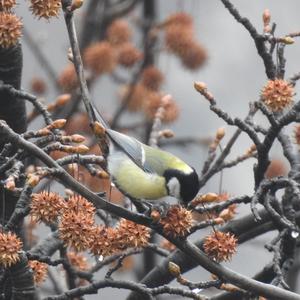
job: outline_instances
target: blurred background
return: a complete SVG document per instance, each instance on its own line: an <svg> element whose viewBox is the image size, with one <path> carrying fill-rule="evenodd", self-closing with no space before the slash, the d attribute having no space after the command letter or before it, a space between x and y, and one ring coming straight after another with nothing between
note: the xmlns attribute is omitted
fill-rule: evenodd
<svg viewBox="0 0 300 300"><path fill-rule="evenodd" d="M223 147L236 128L228 127L210 111L208 103L193 87L194 81L204 81L215 97L219 106L232 116L245 117L249 108L249 102L258 100L262 88L267 80L261 58L257 54L253 40L243 26L235 21L220 1L186 0L156 0L156 22L163 22L169 15L179 12L185 12L193 18L196 39L206 51L207 60L198 70L190 70L184 67L178 58L166 51L162 45L156 55L155 64L166 76L161 90L172 95L179 106L180 115L175 122L162 126L173 130L176 138L187 137L200 138L204 140L214 137L216 130L220 127L225 127L226 135L222 142ZM39 47L45 57L58 77L68 63L68 54L69 42L67 32L62 15L49 21L35 19L28 9L28 1L22 1L17 8L17 14L22 17L27 33ZM251 1L232 1L242 15L250 19L259 32L263 31L262 14L267 7L271 14L271 22L277 23L275 35L280 36L300 30L300 21L299 17L300 3L296 0L276 1L255 0ZM272 257L264 247L264 243L272 238L272 233L239 246L237 254L229 264L230 268L252 277L263 265L270 261ZM27 37L23 37L24 58L23 85L24 90L30 90L33 79L38 77L46 82L47 90L41 97L46 103L54 101L58 93L32 49ZM251 195L253 191L253 167L254 159L250 159L234 168L224 170L221 190L233 195ZM114 83L109 74L97 78L91 90L92 96L99 109L108 117L113 115L120 105L120 84ZM207 156L208 145L204 143L181 146L169 146L165 148L178 155L200 171ZM286 47L286 79L300 70L300 44L297 39L294 44ZM85 299L107 299L111 296L124 300L128 291L113 289L103 289L96 295L86 296ZM230 158L243 154L252 143L246 136L242 135L232 150ZM208 280L211 276L204 269L199 267L186 274L186 277L194 281ZM140 22L141 6L137 5L126 17L134 29ZM76 12L76 21L79 35L82 23L87 18L86 9L90 0L85 0L82 8ZM200 192L219 192L220 176L216 175ZM121 124L132 124L141 118L138 114L127 112L121 118ZM284 161L280 148L275 146L272 150L272 158ZM143 47L140 33L135 30L134 41L137 47ZM249 213L249 207L238 207L238 216ZM130 272L123 271L117 274L118 278L130 278ZM262 116L257 115L255 119L260 124L267 124ZM206 232L202 231L191 237L195 239L201 239ZM126 77L131 72L121 69L120 74ZM133 268L138 268L139 260L137 255ZM38 126L40 121L36 120L30 126ZM175 297L165 296L160 299L175 299ZM104 275L99 272L99 278Z"/></svg>

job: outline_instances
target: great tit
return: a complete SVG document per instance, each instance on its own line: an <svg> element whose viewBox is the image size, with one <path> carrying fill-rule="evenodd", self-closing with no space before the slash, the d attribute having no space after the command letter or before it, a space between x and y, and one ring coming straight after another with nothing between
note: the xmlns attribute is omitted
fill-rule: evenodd
<svg viewBox="0 0 300 300"><path fill-rule="evenodd" d="M95 106L91 105L94 122L98 122L104 127L106 137L108 138L109 144L106 151L102 151L106 158L107 165L107 169L111 177L112 181L121 192L133 199L156 200L169 195L174 197L186 204L194 198L198 192L199 188L199 179L195 169L190 166L177 157L168 152L143 144L136 139L111 129L109 127Z"/></svg>

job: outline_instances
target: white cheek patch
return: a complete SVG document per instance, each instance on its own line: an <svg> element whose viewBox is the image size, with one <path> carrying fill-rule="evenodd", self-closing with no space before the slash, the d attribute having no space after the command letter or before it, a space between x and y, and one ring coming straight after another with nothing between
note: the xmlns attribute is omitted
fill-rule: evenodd
<svg viewBox="0 0 300 300"><path fill-rule="evenodd" d="M181 198L180 193L180 184L177 178L176 177L172 177L168 182L167 185L169 190L169 194L174 197L178 199L180 199Z"/></svg>

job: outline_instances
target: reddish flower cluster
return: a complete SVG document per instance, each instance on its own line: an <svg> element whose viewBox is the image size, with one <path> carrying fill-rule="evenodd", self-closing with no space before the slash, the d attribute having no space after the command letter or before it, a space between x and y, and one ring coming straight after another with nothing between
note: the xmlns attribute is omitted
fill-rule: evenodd
<svg viewBox="0 0 300 300"><path fill-rule="evenodd" d="M62 71L59 76L58 79L58 83L61 88L66 92L69 92L73 90L78 87L79 81L78 83L78 78L73 64L68 64Z"/></svg>
<svg viewBox="0 0 300 300"><path fill-rule="evenodd" d="M287 175L287 170L286 166L285 166L283 161L279 159L272 159L270 163L265 174L265 177L269 179L272 178L276 177L281 176Z"/></svg>
<svg viewBox="0 0 300 300"><path fill-rule="evenodd" d="M32 79L30 83L32 93L38 94L40 95L45 93L47 88L47 86L44 80L40 78L36 77L32 78Z"/></svg>
<svg viewBox="0 0 300 300"><path fill-rule="evenodd" d="M132 32L127 21L120 19L118 19L111 23L111 24L108 28L106 33L107 39L112 45L120 46L120 45L130 41L130 40L132 36Z"/></svg>
<svg viewBox="0 0 300 300"><path fill-rule="evenodd" d="M161 95L160 95L156 93L152 93L150 97L147 100L144 105L144 111L147 118L152 119L154 118L157 111L162 104L161 99ZM166 123L169 123L174 121L178 118L179 114L179 108L177 104L173 99L169 99L167 103L164 106L164 113L162 117L162 121Z"/></svg>
<svg viewBox="0 0 300 300"><path fill-rule="evenodd" d="M87 48L85 50L83 54L83 59L85 66L97 75L108 73L112 72L116 66L116 56L114 52L114 50L111 44L105 41L101 41L93 44Z"/></svg>
<svg viewBox="0 0 300 300"><path fill-rule="evenodd" d="M199 68L203 65L207 58L207 54L205 50L202 45L195 41L194 35L193 22L192 17L184 13L177 13L168 17L165 23L165 42L168 50L180 58L181 61L184 66L189 69L194 70Z"/></svg>
<svg viewBox="0 0 300 300"><path fill-rule="evenodd" d="M156 91L159 90L164 80L164 76L163 74L157 67L153 66L150 65L143 70L142 77L142 82L141 80L142 85L149 89L150 90Z"/></svg>
<svg viewBox="0 0 300 300"><path fill-rule="evenodd" d="M128 110L131 111L142 111L148 119L153 119L157 111L162 104L161 100L163 95L157 91L148 88L142 83L137 83L134 87L130 88L131 87L126 87L123 89L121 97L122 101L126 101ZM176 120L179 115L179 108L176 102L171 98L164 107L164 114L162 117L162 121L167 123L168 122L172 122ZM147 83L150 84L150 82Z"/></svg>
<svg viewBox="0 0 300 300"><path fill-rule="evenodd" d="M117 55L118 63L123 66L129 68L127 67L132 67L132 66L143 58L143 55L141 51L136 48L133 44L129 43L123 43L117 50Z"/></svg>
<svg viewBox="0 0 300 300"><path fill-rule="evenodd" d="M124 67L128 68L132 66L143 58L142 52L135 47L131 42L132 33L128 23L124 20L120 19L117 19L107 28L106 35L107 40L95 43L85 49L83 57L84 62L86 67L92 71L94 75L101 75L105 73L111 73L115 68L118 64Z"/></svg>

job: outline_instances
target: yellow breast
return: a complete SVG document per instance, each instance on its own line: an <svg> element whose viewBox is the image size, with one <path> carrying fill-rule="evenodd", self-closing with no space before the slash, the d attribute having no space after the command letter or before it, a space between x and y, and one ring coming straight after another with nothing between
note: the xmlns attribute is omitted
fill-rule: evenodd
<svg viewBox="0 0 300 300"><path fill-rule="evenodd" d="M130 160L119 160L119 164L113 164L114 166L109 171L112 176L115 183L120 190L129 196L137 199L154 200L167 196L167 192L165 184L165 179L164 177L153 174L146 173Z"/></svg>

